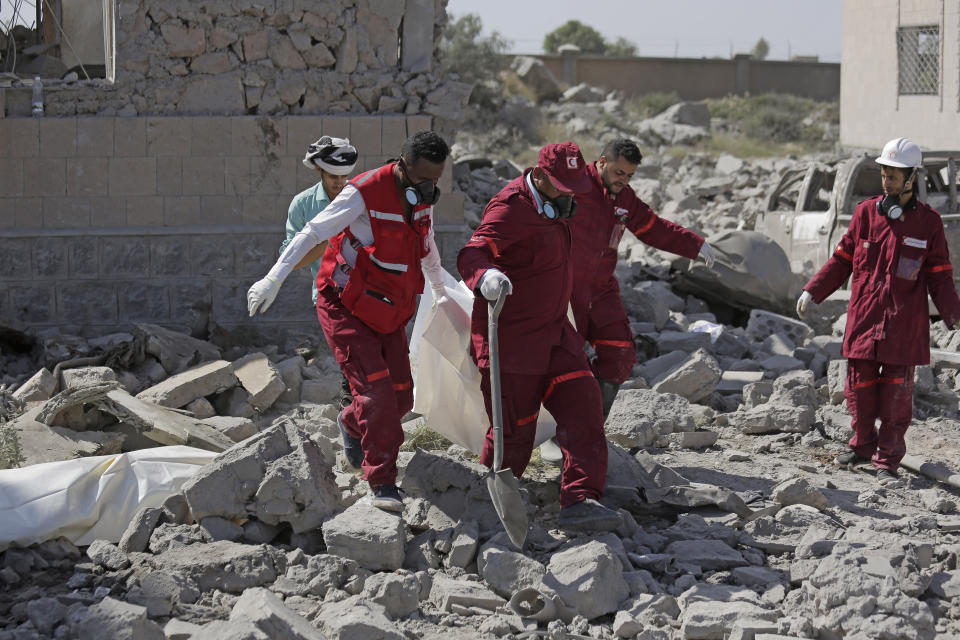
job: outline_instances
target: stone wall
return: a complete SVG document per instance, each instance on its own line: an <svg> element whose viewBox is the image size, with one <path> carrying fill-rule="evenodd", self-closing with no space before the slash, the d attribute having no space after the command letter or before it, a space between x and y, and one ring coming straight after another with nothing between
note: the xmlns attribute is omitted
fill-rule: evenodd
<svg viewBox="0 0 960 640"><path fill-rule="evenodd" d="M105 30L115 32L114 73L108 60L107 80L79 78L77 82L44 81L47 115L248 115L366 113L426 114L455 121L471 85L446 81L437 71L437 47L446 19L446 0L270 0L254 3L235 0L115 0L115 14L107 16ZM15 84L6 91L9 115L28 115L30 86ZM99 11L97 2L90 9Z"/></svg>
<svg viewBox="0 0 960 640"><path fill-rule="evenodd" d="M245 289L266 272L278 256L288 205L293 195L317 181L300 161L307 144L323 133L350 137L361 153L357 171L375 167L397 154L406 135L433 125L429 116L242 116L5 118L0 120L0 323L23 329L53 326L92 333L124 328L136 320L181 327L189 325L198 309L211 308L215 322L227 327L247 323ZM272 310L253 323L316 328L307 269L292 275ZM440 185L444 193L436 213L438 243L447 269L455 269L455 255L465 240L462 193L452 193L449 166Z"/></svg>

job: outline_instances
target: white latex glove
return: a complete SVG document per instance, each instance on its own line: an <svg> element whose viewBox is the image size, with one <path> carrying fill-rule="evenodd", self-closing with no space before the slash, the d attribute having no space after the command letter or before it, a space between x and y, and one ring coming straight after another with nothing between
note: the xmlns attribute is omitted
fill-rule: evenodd
<svg viewBox="0 0 960 640"><path fill-rule="evenodd" d="M482 295L488 300L492 302L497 300L502 285L505 286L508 294L512 294L512 284L506 275L497 269L493 268L487 270L482 278L479 289Z"/></svg>
<svg viewBox="0 0 960 640"><path fill-rule="evenodd" d="M431 308L436 308L446 297L446 289L442 283L432 283L431 281L430 286L432 293L432 303Z"/></svg>
<svg viewBox="0 0 960 640"><path fill-rule="evenodd" d="M259 309L262 314L269 308L275 299L280 289L282 283L271 276L266 276L251 286L247 293L248 309L250 317L254 316Z"/></svg>
<svg viewBox="0 0 960 640"><path fill-rule="evenodd" d="M716 260L716 254L713 248L706 242L704 242L701 247L699 253L699 257L703 259L708 268L712 268Z"/></svg>
<svg viewBox="0 0 960 640"><path fill-rule="evenodd" d="M809 304L812 299L812 295L808 291L804 290L797 301L796 310L798 317L802 319L805 318L807 312L807 308Z"/></svg>

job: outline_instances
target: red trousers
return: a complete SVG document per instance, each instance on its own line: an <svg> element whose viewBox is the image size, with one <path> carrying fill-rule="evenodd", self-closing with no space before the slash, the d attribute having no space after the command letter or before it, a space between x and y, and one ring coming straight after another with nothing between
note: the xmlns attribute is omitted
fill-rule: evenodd
<svg viewBox="0 0 960 640"><path fill-rule="evenodd" d="M628 318L623 306L618 290L606 290L596 294L590 289L575 292L572 301L572 305L577 331L583 338L593 346L597 356L590 364L596 377L620 385L629 377L636 359L636 353Z"/></svg>
<svg viewBox="0 0 960 640"><path fill-rule="evenodd" d="M604 433L600 391L582 348L582 343L571 330L564 335L563 344L553 347L547 371L540 375L513 374L501 372L501 386L504 454L502 467L510 469L519 479L529 462L535 440L537 418L541 402L557 420L557 441L564 454L561 482L560 503L563 508L588 498L601 499L605 485L607 466L607 447ZM492 428L487 433L480 460L482 464L492 468L494 457L494 442ZM491 391L489 368L481 368L481 386L489 419L491 415L490 397Z"/></svg>
<svg viewBox="0 0 960 640"><path fill-rule="evenodd" d="M863 359L848 359L845 395L854 433L848 446L862 456L871 458L875 468L883 468L895 472L906 451L905 434L912 418L914 379L914 366L894 365ZM879 431L875 428L877 418L881 419Z"/></svg>
<svg viewBox="0 0 960 640"><path fill-rule="evenodd" d="M413 392L406 334L403 326L389 334L378 333L354 316L343 306L337 293L332 287L325 287L318 292L317 313L324 335L343 373L349 381L353 394L353 402L342 411L341 420L346 430L352 435L360 438L364 454L362 469L363 477L372 486L395 484L397 473L396 461L399 449L405 439L400 420L413 407Z"/></svg>

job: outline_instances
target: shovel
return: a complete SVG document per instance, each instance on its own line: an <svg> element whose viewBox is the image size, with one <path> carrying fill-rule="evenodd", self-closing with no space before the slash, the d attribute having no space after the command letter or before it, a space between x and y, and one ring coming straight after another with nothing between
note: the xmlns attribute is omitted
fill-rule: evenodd
<svg viewBox="0 0 960 640"><path fill-rule="evenodd" d="M510 469L501 469L503 458L503 430L498 337L498 318L507 294L506 286L502 286L495 302L488 302L489 329L488 337L489 347L491 397L491 409L494 438L494 464L486 479L487 486L495 509L511 541L518 548L522 548L528 531L528 523L526 506L521 496L517 479Z"/></svg>

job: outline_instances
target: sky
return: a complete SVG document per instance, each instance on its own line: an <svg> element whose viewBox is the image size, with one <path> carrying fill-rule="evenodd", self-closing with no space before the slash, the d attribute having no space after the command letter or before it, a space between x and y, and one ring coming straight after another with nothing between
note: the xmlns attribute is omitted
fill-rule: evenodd
<svg viewBox="0 0 960 640"><path fill-rule="evenodd" d="M762 36L770 45L768 59L786 60L792 55L816 55L824 62L840 62L842 0L587 0L449 0L447 11L454 16L472 13L480 17L486 35L495 30L512 42L510 53L542 53L543 36L570 20L577 20L594 28L611 42L622 36L638 46L638 55L654 57L730 57L731 53L748 53Z"/></svg>

